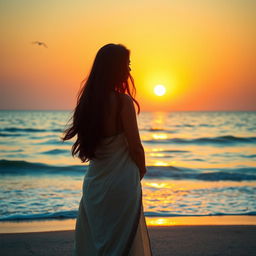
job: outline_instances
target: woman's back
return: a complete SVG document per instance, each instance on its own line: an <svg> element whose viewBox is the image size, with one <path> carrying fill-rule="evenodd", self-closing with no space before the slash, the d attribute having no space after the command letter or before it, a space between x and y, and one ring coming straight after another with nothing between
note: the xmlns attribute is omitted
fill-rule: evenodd
<svg viewBox="0 0 256 256"><path fill-rule="evenodd" d="M103 137L110 137L118 134L122 132L123 130L121 119L122 98L120 94L115 92L111 92L107 97L108 97L108 103L105 109L104 110L104 119L103 123L102 128Z"/></svg>

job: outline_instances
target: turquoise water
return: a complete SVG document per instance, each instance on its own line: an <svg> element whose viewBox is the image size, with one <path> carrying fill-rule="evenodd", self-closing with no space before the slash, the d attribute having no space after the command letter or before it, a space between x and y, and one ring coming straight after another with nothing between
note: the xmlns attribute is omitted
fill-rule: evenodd
<svg viewBox="0 0 256 256"><path fill-rule="evenodd" d="M256 148L256 112L142 112L138 118L141 137L145 149L148 172L142 183L144 196L144 209L147 216L185 216L218 215L256 215ZM64 111L0 111L0 186L0 220L62 218L75 218L81 194L82 183L87 167L77 159L72 158L70 154L71 142L62 143L60 137L72 112Z"/></svg>

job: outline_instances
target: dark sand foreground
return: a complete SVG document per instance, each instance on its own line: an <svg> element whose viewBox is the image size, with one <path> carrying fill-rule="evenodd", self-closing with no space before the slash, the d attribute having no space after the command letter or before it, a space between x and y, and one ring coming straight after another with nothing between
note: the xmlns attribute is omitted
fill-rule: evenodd
<svg viewBox="0 0 256 256"><path fill-rule="evenodd" d="M252 256L256 255L256 226L241 225L225 226L209 225L211 226L180 226L158 227L149 227L149 231L153 253L154 256L240 256ZM42 232L26 233L0 234L0 251L2 256L27 256L32 255L39 256L43 255L52 256L71 256L74 236L74 230L70 231L62 231Z"/></svg>

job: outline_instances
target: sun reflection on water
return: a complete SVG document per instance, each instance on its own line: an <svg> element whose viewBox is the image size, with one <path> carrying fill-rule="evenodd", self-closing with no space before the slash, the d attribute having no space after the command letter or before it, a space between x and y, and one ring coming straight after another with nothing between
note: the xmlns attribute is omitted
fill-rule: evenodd
<svg viewBox="0 0 256 256"><path fill-rule="evenodd" d="M152 187L158 188L162 188L167 186L167 184L163 183L146 183L147 186Z"/></svg>
<svg viewBox="0 0 256 256"><path fill-rule="evenodd" d="M168 163L163 161L156 161L154 164L154 166L168 166Z"/></svg>
<svg viewBox="0 0 256 256"><path fill-rule="evenodd" d="M166 155L162 153L149 153L150 156L155 157L163 157Z"/></svg>
<svg viewBox="0 0 256 256"><path fill-rule="evenodd" d="M156 133L151 135L153 136L152 137L157 140L160 139L162 139L163 140L168 138L167 134L161 133L157 133L159 134Z"/></svg>

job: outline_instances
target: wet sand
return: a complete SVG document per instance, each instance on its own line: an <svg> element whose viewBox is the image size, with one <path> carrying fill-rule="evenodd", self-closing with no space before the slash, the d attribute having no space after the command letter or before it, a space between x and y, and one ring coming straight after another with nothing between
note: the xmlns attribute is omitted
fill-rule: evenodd
<svg viewBox="0 0 256 256"><path fill-rule="evenodd" d="M215 256L251 256L256 255L256 225L186 225L178 226L150 226L149 229L153 254L155 256ZM27 256L32 255L39 256L43 255L52 256L68 256L72 255L72 250L74 235L74 230L66 231L37 232L27 233L18 233L0 234L0 247L1 255L8 256Z"/></svg>
<svg viewBox="0 0 256 256"><path fill-rule="evenodd" d="M186 225L191 226L198 226L205 225L203 226L216 225L248 225L246 226L256 225L256 216L242 215L231 215L227 216L204 216L168 217L146 217L147 226L182 226ZM72 219L50 219L19 221L4 221L0 222L0 233L21 233L36 232L55 231L59 231L74 230L75 226L76 218Z"/></svg>

